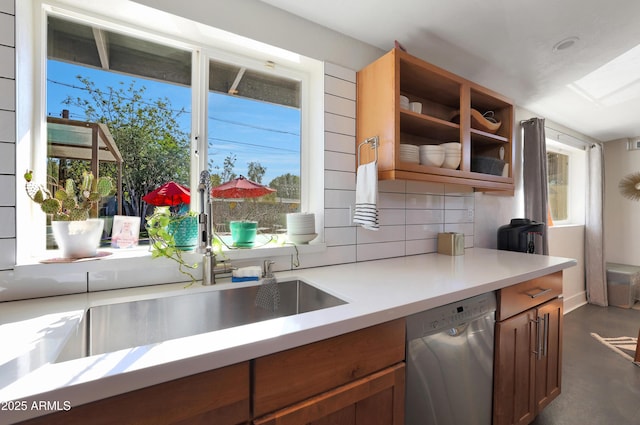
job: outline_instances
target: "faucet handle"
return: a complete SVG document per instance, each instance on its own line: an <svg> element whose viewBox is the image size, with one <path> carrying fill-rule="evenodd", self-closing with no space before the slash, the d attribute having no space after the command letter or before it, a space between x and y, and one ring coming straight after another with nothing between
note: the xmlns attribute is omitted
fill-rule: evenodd
<svg viewBox="0 0 640 425"><path fill-rule="evenodd" d="M263 265L263 270L262 277L265 278L265 277L269 278L273 277L273 273L271 269L272 265L275 264L275 261L269 260L264 260Z"/></svg>

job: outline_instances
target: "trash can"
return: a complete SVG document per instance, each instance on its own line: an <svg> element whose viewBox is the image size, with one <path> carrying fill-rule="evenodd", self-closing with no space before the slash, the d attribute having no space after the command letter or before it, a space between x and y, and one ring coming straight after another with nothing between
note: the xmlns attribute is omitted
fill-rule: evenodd
<svg viewBox="0 0 640 425"><path fill-rule="evenodd" d="M609 305L624 308L632 308L638 296L640 289L640 267L629 265L613 263L607 263L607 292Z"/></svg>

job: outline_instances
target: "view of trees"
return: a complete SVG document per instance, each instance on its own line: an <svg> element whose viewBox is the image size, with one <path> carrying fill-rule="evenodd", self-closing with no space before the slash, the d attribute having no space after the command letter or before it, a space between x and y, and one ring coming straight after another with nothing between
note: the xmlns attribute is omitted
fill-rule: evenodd
<svg viewBox="0 0 640 425"><path fill-rule="evenodd" d="M175 110L168 98L149 99L143 87L136 87L135 82L115 88L111 87L101 88L89 79L77 76L84 93L89 95L84 97L68 96L64 103L69 106L75 106L84 111L86 121L103 123L107 125L123 158L123 214L144 218L149 212L141 197L170 180L186 185L189 183L190 153L190 136L179 127L178 120L185 110ZM264 225L271 227L283 221L283 213L299 207L300 191L300 180L298 176L287 173L272 180L268 185L278 191L258 200L247 200L241 203L220 201L217 208L220 220L239 219L261 220ZM210 164L213 187L238 177L236 169L236 155L231 151L224 159L221 165ZM79 176L84 169L88 169L88 164L66 160L55 161L49 160L50 175L69 177ZM267 168L258 161L247 163L246 178L261 184ZM114 164L102 163L100 174L115 177L116 172ZM278 200L286 199L287 205L276 206Z"/></svg>

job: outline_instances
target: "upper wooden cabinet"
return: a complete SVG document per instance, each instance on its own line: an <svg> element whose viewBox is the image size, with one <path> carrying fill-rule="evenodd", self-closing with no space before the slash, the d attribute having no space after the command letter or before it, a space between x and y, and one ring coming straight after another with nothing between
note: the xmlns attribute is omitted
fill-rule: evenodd
<svg viewBox="0 0 640 425"><path fill-rule="evenodd" d="M419 180L468 185L483 190L512 192L514 187L513 171L515 154L512 144L514 113L513 103L505 97L410 55L402 50L394 49L357 73L357 116L356 147L359 165L374 160L374 151L367 146L359 149L360 144L366 139L375 136L379 137L378 160L379 180ZM454 170L403 161L400 156L400 143L418 145L440 144L453 141L461 143L462 154L459 168ZM504 160L508 165L506 175L478 172L479 161L491 161L499 159L501 148L504 152ZM495 134L479 126L477 121L472 118L472 109L483 114L492 110L494 118L502 124ZM422 104L422 111L418 113L400 107L400 95Z"/></svg>

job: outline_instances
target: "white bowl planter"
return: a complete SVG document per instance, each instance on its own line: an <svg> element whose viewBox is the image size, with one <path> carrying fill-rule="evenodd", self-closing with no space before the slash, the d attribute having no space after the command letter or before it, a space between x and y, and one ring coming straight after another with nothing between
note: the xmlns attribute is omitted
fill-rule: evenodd
<svg viewBox="0 0 640 425"><path fill-rule="evenodd" d="M98 246L99 246L104 225L104 219L89 219L84 221L52 221L52 231L63 258L81 258L92 257L96 255Z"/></svg>

